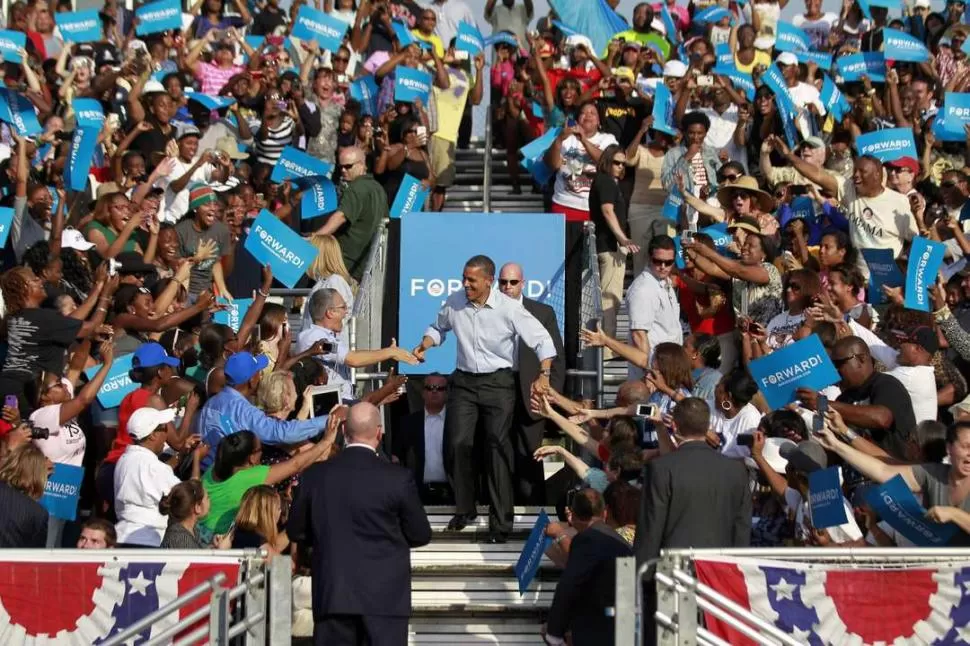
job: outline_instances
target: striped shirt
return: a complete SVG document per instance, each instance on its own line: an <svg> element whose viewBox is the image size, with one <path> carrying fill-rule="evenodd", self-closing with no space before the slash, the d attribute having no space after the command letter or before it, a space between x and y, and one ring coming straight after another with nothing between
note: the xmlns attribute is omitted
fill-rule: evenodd
<svg viewBox="0 0 970 646"><path fill-rule="evenodd" d="M273 165L278 161L284 148L292 143L295 126L294 121L288 116L284 116L280 126L268 128L268 136L264 139L256 138L255 147L257 162Z"/></svg>
<svg viewBox="0 0 970 646"><path fill-rule="evenodd" d="M219 93L228 82L231 77L246 70L242 65L232 65L226 69L210 63L199 61L196 76L200 83L200 93L208 95L218 95Z"/></svg>

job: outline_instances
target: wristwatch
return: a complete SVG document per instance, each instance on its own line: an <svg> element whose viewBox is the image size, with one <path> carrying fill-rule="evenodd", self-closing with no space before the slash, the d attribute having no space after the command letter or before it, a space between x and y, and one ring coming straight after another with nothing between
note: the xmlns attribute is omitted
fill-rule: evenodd
<svg viewBox="0 0 970 646"><path fill-rule="evenodd" d="M858 433L849 428L848 427L843 436L846 442L850 444L861 436Z"/></svg>

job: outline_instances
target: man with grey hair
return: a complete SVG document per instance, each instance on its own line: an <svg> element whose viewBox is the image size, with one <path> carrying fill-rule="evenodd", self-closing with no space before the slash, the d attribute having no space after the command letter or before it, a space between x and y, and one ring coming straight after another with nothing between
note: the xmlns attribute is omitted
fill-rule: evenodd
<svg viewBox="0 0 970 646"><path fill-rule="evenodd" d="M380 412L373 404L362 402L351 407L346 423L346 446L336 457L313 465L303 474L289 516L287 532L293 542L312 546L314 644L407 644L408 619L411 611L411 580L410 549L426 545L431 539L431 528L411 472L380 457L376 451L384 435Z"/></svg>
<svg viewBox="0 0 970 646"><path fill-rule="evenodd" d="M322 288L313 293L307 306L312 322L310 327L301 331L297 338L296 353L304 353L320 340L326 345L324 354L315 356L324 366L328 374L328 385L342 385L341 397L346 400L353 399L352 385L349 381L349 369L372 365L386 361L402 361L413 365L418 362L412 353L398 347L393 339L389 347L377 350L351 350L341 334L348 305L337 290L330 288Z"/></svg>

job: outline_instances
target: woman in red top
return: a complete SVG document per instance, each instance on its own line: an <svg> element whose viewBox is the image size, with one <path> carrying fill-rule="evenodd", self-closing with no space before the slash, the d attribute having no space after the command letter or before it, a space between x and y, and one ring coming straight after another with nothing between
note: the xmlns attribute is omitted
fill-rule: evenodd
<svg viewBox="0 0 970 646"><path fill-rule="evenodd" d="M722 372L729 371L738 358L734 313L729 301L730 283L717 284L713 279L696 267L692 261L685 259L685 269L679 272L676 280L681 308L687 318L693 336L704 334L717 337L721 346L721 364ZM694 241L712 249L715 248L712 238L704 233L694 233Z"/></svg>

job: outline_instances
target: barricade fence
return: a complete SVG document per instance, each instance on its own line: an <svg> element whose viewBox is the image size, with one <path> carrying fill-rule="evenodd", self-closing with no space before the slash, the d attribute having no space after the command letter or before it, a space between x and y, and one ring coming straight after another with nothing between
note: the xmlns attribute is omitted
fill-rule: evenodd
<svg viewBox="0 0 970 646"><path fill-rule="evenodd" d="M9 549L3 552L0 565L6 575L0 578L0 630L5 646L39 643L99 643L105 646L119 646L136 642L152 646L197 644L263 646L267 644L290 643L292 619L292 565L289 556L269 556L265 550L174 550L168 549L50 550Z"/></svg>
<svg viewBox="0 0 970 646"><path fill-rule="evenodd" d="M970 631L970 549L924 548L747 548L743 549L664 550L659 558L636 566L634 557L617 559L615 605L609 612L615 619L615 646L640 646L649 642L664 646L724 646L743 642L769 646L799 646L809 643L955 643ZM655 632L656 641L647 639L648 632Z"/></svg>

